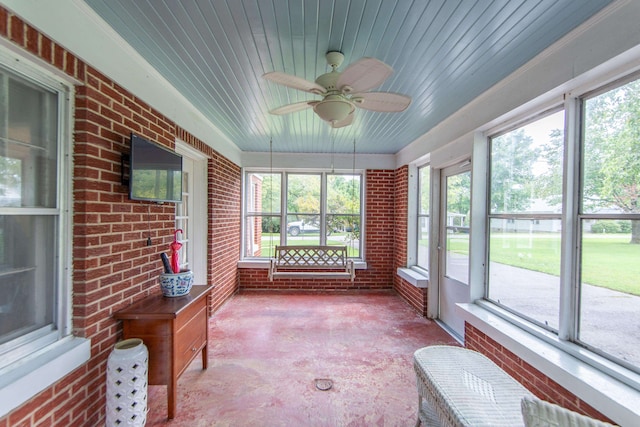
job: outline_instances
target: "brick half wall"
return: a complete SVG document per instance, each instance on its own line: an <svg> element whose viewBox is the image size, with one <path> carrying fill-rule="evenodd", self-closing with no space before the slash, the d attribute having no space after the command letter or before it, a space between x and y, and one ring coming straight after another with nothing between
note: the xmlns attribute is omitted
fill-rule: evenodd
<svg viewBox="0 0 640 427"><path fill-rule="evenodd" d="M613 422L589 405L523 360L475 327L465 321L465 347L479 352L485 355L539 398L588 416L611 423Z"/></svg>

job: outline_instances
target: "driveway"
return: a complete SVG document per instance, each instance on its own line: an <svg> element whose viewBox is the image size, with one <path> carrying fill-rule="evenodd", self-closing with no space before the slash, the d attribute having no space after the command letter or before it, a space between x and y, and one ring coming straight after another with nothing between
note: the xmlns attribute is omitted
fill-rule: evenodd
<svg viewBox="0 0 640 427"><path fill-rule="evenodd" d="M640 367L640 354L637 350L640 346L640 297L600 287L586 284L582 285L580 338L581 340ZM490 295L495 299L499 299L501 303L540 322L547 323L554 328L558 328L559 298L559 278L555 276L497 263L490 263L491 286Z"/></svg>

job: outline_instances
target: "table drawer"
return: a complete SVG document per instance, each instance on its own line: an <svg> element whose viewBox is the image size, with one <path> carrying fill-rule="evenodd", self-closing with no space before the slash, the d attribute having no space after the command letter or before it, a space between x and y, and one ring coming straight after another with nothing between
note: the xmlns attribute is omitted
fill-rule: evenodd
<svg viewBox="0 0 640 427"><path fill-rule="evenodd" d="M176 330L179 331L189 322L196 316L196 314L206 307L206 298L196 302L185 307L177 316L175 326Z"/></svg>
<svg viewBox="0 0 640 427"><path fill-rule="evenodd" d="M206 344L206 332L207 325L206 310L204 307L178 331L176 337L176 368L179 375Z"/></svg>

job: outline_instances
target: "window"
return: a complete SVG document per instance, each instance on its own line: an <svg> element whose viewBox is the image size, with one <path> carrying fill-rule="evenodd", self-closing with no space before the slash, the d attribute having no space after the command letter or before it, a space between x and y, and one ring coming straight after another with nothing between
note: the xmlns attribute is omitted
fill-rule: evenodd
<svg viewBox="0 0 640 427"><path fill-rule="evenodd" d="M362 177L361 173L337 173L315 172L305 173L281 171L277 172L248 171L245 175L245 186L244 247L243 252L244 258L264 258L273 256L275 245L346 245L350 257L361 258L361 207Z"/></svg>
<svg viewBox="0 0 640 427"><path fill-rule="evenodd" d="M558 111L490 139L490 185L488 238L489 270L487 298L508 309L516 312L545 327L557 331L559 326L561 217L562 211L562 177L564 133L564 111Z"/></svg>
<svg viewBox="0 0 640 427"><path fill-rule="evenodd" d="M193 182L190 168L185 165L192 162L183 160L182 187L182 203L175 203L175 236L181 245L179 249L179 263L181 270L192 270L193 249L192 244L193 237L192 216L193 200L191 184ZM182 229L182 233L177 231Z"/></svg>
<svg viewBox="0 0 640 427"><path fill-rule="evenodd" d="M640 355L637 350L640 346L640 280L640 176L640 80L637 79L590 94L582 99L583 134L582 147L582 173L578 221L580 254L578 262L579 304L576 340L587 347L610 355L640 371ZM601 322L602 318L619 319L615 324ZM616 339L621 333L625 339Z"/></svg>
<svg viewBox="0 0 640 427"><path fill-rule="evenodd" d="M70 285L65 274L67 258L64 252L64 244L68 239L65 214L67 185L64 147L60 142L61 120L65 115L66 95L40 81L29 79L10 70L0 68L0 322L0 367L5 367L60 339L70 332L69 315L65 308L69 306L65 291Z"/></svg>
<svg viewBox="0 0 640 427"><path fill-rule="evenodd" d="M429 165L418 168L418 199L417 228L416 237L417 241L416 246L417 250L416 265L421 268L429 270L429 236L430 218L429 214L430 210L430 177L431 169Z"/></svg>
<svg viewBox="0 0 640 427"><path fill-rule="evenodd" d="M640 82L637 75L577 98L570 98L564 103L577 114L566 114L567 129L581 129L565 136L564 110L547 114L525 125L490 138L488 232L488 266L486 299L556 334L559 339L581 346L635 372L640 372L640 337L637 332L640 328L640 231Z"/></svg>
<svg viewBox="0 0 640 427"><path fill-rule="evenodd" d="M280 244L281 222L281 209L282 173L275 173L248 172L245 176L245 213L244 228L244 258L263 257L273 257L275 245Z"/></svg>

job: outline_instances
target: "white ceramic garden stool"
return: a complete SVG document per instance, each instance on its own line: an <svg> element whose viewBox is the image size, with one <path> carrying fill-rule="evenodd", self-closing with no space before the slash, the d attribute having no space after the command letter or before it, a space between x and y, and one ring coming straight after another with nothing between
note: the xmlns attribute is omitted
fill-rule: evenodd
<svg viewBox="0 0 640 427"><path fill-rule="evenodd" d="M142 340L138 338L131 338L116 343L108 358L107 365L106 410L106 427L132 426L145 426L147 413L148 363L148 351Z"/></svg>

